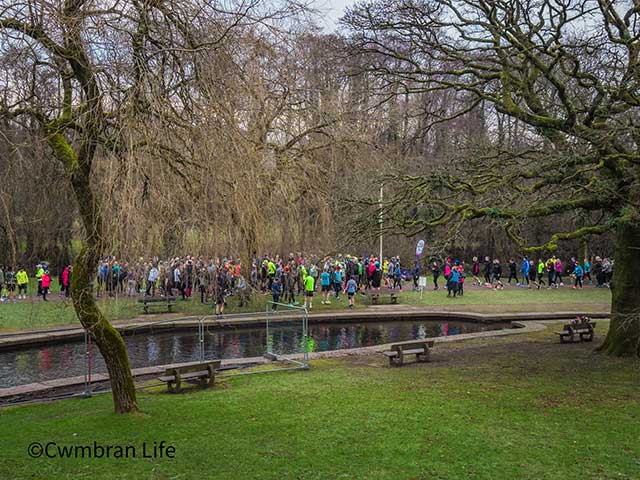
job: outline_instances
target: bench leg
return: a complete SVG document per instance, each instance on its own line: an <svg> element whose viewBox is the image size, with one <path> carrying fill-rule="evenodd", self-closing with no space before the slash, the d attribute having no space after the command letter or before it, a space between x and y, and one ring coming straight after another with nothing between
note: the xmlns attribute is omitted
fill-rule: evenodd
<svg viewBox="0 0 640 480"><path fill-rule="evenodd" d="M403 365L403 355L401 354L396 357L390 357L390 361L391 359L393 361L392 365L396 366L400 366L399 367Z"/></svg>
<svg viewBox="0 0 640 480"><path fill-rule="evenodd" d="M417 361L420 362L429 362L430 360L430 351L429 347L425 347L425 349L424 353L418 354L416 354Z"/></svg>
<svg viewBox="0 0 640 480"><path fill-rule="evenodd" d="M175 393L180 393L181 391L181 379L179 375L177 375L175 381Z"/></svg>
<svg viewBox="0 0 640 480"><path fill-rule="evenodd" d="M170 393L175 393L175 390L173 386L173 382L169 381L167 383L167 391Z"/></svg>
<svg viewBox="0 0 640 480"><path fill-rule="evenodd" d="M591 333L581 333L580 336L580 340L584 342L591 342L593 339L593 332L589 332Z"/></svg>
<svg viewBox="0 0 640 480"><path fill-rule="evenodd" d="M564 335L560 337L561 343L573 343L574 339L574 334L572 333L569 335Z"/></svg>

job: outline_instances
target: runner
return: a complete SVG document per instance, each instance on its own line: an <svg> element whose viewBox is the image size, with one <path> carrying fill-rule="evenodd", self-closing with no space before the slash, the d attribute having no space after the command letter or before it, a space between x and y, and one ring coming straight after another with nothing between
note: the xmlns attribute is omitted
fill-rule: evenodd
<svg viewBox="0 0 640 480"><path fill-rule="evenodd" d="M311 275L307 275L304 280L305 293L304 308L307 308L307 300L308 302L308 308L312 310L312 304L315 284L314 286L314 279Z"/></svg>
<svg viewBox="0 0 640 480"><path fill-rule="evenodd" d="M582 289L583 287L583 267L576 261L574 265L573 276L574 274L574 284L573 289L578 289L576 288Z"/></svg>
<svg viewBox="0 0 640 480"><path fill-rule="evenodd" d="M555 278L554 282L555 282L557 287L558 286L563 287L564 285L562 278L563 269L563 265L560 259L556 259L555 262Z"/></svg>
<svg viewBox="0 0 640 480"><path fill-rule="evenodd" d="M283 288L280 277L276 277L273 282L271 288L273 304L272 305L272 310L277 312L277 304L279 303L283 290Z"/></svg>
<svg viewBox="0 0 640 480"><path fill-rule="evenodd" d="M16 276L14 271L12 267L6 267L4 275L5 287L6 292L7 302L11 301L16 302L16 293L15 295L16 287Z"/></svg>
<svg viewBox="0 0 640 480"><path fill-rule="evenodd" d="M496 281L495 289L501 290L504 288L504 284L501 281L502 268L499 259L495 258L493 262L492 280L491 285L493 288L493 281Z"/></svg>
<svg viewBox="0 0 640 480"><path fill-rule="evenodd" d="M584 279L588 279L590 286L593 282L592 283L591 272L591 264L588 258L586 258L585 257L583 266L584 274Z"/></svg>
<svg viewBox="0 0 640 480"><path fill-rule="evenodd" d="M43 301L48 301L46 297L49 291L51 280L48 270L44 270L44 272L41 278L42 288L42 297Z"/></svg>
<svg viewBox="0 0 640 480"><path fill-rule="evenodd" d="M159 276L159 271L156 265L152 265L150 269L148 274L147 281L146 296L155 296L156 290L156 283Z"/></svg>
<svg viewBox="0 0 640 480"><path fill-rule="evenodd" d="M544 278L544 273L546 268L545 263L540 259L538 260L537 271L537 280L538 284L537 287L539 290L542 285L545 285Z"/></svg>
<svg viewBox="0 0 640 480"><path fill-rule="evenodd" d="M473 277L473 285L481 285L481 281L479 277L480 271L480 267L477 256L474 256L473 259L472 273Z"/></svg>
<svg viewBox="0 0 640 480"><path fill-rule="evenodd" d="M464 292L464 284L465 280L464 263L462 262L461 261L457 268L458 272L458 286L457 284L458 292L458 296L463 296Z"/></svg>
<svg viewBox="0 0 640 480"><path fill-rule="evenodd" d="M485 285L488 286L492 284L492 277L493 267L490 258L491 257L485 256L484 265L484 273Z"/></svg>
<svg viewBox="0 0 640 480"><path fill-rule="evenodd" d="M516 285L519 285L519 281L517 275L517 266L515 261L512 257L509 262L509 272L508 283L511 284L512 277L514 280L515 278Z"/></svg>
<svg viewBox="0 0 640 480"><path fill-rule="evenodd" d="M61 278L62 284L62 289L61 294L64 294L64 298L69 298L70 294L71 272L71 266L67 265L62 272Z"/></svg>
<svg viewBox="0 0 640 480"><path fill-rule="evenodd" d="M27 272L20 266L16 275L16 279L18 287L18 299L27 299L27 289L29 280Z"/></svg>
<svg viewBox="0 0 640 480"><path fill-rule="evenodd" d="M226 273L222 267L218 267L218 272L216 282L216 299L215 312L217 317L219 318L223 315L224 311L225 303L225 298L227 291L228 286Z"/></svg>
<svg viewBox="0 0 640 480"><path fill-rule="evenodd" d="M320 276L321 290L322 299L321 302L323 304L330 304L329 296L331 288L330 289L331 283L331 277L326 266Z"/></svg>
<svg viewBox="0 0 640 480"><path fill-rule="evenodd" d="M393 287L392 286L393 289L397 288L402 291L402 282L401 284L402 276L401 265L399 261L400 260L396 260L394 268Z"/></svg>
<svg viewBox="0 0 640 480"><path fill-rule="evenodd" d="M554 280L555 280L555 257L550 258L546 263L546 267L548 279L548 284L547 288L551 288L556 287L557 289L557 285Z"/></svg>
<svg viewBox="0 0 640 480"><path fill-rule="evenodd" d="M337 265L334 272L333 285L334 287L335 297L338 302L340 300L339 296L340 292L342 289L342 273L340 265Z"/></svg>
<svg viewBox="0 0 640 480"><path fill-rule="evenodd" d="M349 308L354 308L354 300L356 292L358 287L356 282L353 277L350 277L346 284L344 292L347 293L348 297L349 304Z"/></svg>
<svg viewBox="0 0 640 480"><path fill-rule="evenodd" d="M432 270L434 287L434 291L437 291L439 288L438 283L438 279L440 275L440 268L437 261L432 262Z"/></svg>
<svg viewBox="0 0 640 480"><path fill-rule="evenodd" d="M527 256L525 255L522 262L521 266L522 280L522 286L526 285L529 289L530 287L529 277L530 267L530 262Z"/></svg>
<svg viewBox="0 0 640 480"><path fill-rule="evenodd" d="M447 297L451 297L453 293L453 298L455 298L457 293L459 276L457 266L452 268L449 276L447 280L447 293L448 291Z"/></svg>

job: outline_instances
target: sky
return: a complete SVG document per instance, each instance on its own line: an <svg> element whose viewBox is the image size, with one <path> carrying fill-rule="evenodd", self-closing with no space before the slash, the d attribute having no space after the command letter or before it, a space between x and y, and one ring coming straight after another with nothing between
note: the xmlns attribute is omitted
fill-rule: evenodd
<svg viewBox="0 0 640 480"><path fill-rule="evenodd" d="M316 7L319 11L323 13L324 20L322 24L327 32L331 32L335 30L337 25L338 20L343 14L346 7L354 4L356 0L318 0Z"/></svg>

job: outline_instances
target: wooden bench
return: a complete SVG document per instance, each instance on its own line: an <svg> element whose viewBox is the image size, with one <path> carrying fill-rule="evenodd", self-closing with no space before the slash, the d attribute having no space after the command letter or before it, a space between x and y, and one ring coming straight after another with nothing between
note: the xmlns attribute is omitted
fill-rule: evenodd
<svg viewBox="0 0 640 480"><path fill-rule="evenodd" d="M368 291L368 295L370 296L372 305L376 305L380 304L380 295L386 295L386 294L390 295L390 304L397 304L399 296L400 290L398 289L382 288L380 289L372 289Z"/></svg>
<svg viewBox="0 0 640 480"><path fill-rule="evenodd" d="M576 341L576 335L578 335L581 342L592 342L594 335L595 323L585 322L586 323L569 324L565 325L562 331L555 332L559 337L561 343L571 343Z"/></svg>
<svg viewBox="0 0 640 480"><path fill-rule="evenodd" d="M212 361L176 367L171 367L166 369L163 376L158 377L159 380L167 383L168 392L173 393L179 393L181 390L181 385L182 381L197 380L200 386L205 388L214 385L216 369L220 368L221 360Z"/></svg>
<svg viewBox="0 0 640 480"><path fill-rule="evenodd" d="M167 312L171 313L176 301L176 297L145 297L137 302L144 304L143 307L145 313L150 313L150 308L166 308Z"/></svg>
<svg viewBox="0 0 640 480"><path fill-rule="evenodd" d="M406 355L416 355L416 360L419 362L428 362L430 358L430 348L433 348L434 344L434 340L415 340L411 341L403 342L393 344L390 346L391 350L382 352L388 357L391 366L395 365L402 366Z"/></svg>

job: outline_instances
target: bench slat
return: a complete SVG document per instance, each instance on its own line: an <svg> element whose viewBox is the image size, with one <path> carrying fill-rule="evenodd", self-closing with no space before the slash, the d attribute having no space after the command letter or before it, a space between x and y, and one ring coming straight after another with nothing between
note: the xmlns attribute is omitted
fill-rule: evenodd
<svg viewBox="0 0 640 480"><path fill-rule="evenodd" d="M201 371L197 372L192 372L188 373L180 374L180 378L183 379L187 379L207 376L209 375L208 371ZM162 381L166 381L175 379L177 377L174 375L165 375L157 378L161 379Z"/></svg>
<svg viewBox="0 0 640 480"><path fill-rule="evenodd" d="M419 348L421 349L416 349L402 350L402 353L405 355L418 354L426 352L424 348Z"/></svg>

